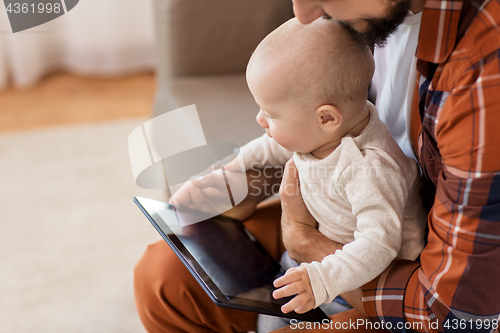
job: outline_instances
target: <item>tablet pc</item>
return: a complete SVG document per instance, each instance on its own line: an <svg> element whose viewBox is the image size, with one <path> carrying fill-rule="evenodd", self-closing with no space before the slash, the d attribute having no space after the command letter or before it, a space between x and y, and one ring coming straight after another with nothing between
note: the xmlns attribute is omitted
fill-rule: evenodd
<svg viewBox="0 0 500 333"><path fill-rule="evenodd" d="M167 203L145 198L135 197L134 201L179 258L208 295L218 306L307 321L319 322L328 318L322 310L318 308L303 314L292 312L287 314L281 313L281 306L289 301L292 297L275 300L271 294L275 289L272 284L275 279L286 272L279 264L243 225L240 221L221 216L217 216L200 222L183 226L179 219L179 215L173 207ZM182 214L197 214L197 211L183 211Z"/></svg>

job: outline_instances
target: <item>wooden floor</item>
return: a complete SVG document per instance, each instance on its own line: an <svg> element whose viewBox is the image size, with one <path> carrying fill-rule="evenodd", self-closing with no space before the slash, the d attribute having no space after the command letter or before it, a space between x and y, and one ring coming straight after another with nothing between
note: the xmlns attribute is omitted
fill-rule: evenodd
<svg viewBox="0 0 500 333"><path fill-rule="evenodd" d="M70 124L89 123L123 118L142 117L150 115L155 91L155 80L153 74L145 74L122 78L83 78L65 73L58 73L47 77L36 86L26 90L8 89L0 92L0 131L11 131Z"/></svg>

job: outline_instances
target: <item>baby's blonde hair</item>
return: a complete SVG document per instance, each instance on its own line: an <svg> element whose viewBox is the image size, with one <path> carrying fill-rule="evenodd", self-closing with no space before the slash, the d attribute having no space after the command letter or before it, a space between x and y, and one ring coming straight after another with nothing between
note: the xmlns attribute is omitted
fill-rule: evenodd
<svg viewBox="0 0 500 333"><path fill-rule="evenodd" d="M268 35L259 45L252 56L249 67L255 62L263 61L269 63L280 64L284 71L289 71L284 73L289 88L284 98L293 98L304 106L316 108L325 104L330 104L336 106L342 111L358 107L366 102L368 89L374 70L374 61L370 50L363 40L336 20L321 18L308 25L302 25L295 19L289 20Z"/></svg>

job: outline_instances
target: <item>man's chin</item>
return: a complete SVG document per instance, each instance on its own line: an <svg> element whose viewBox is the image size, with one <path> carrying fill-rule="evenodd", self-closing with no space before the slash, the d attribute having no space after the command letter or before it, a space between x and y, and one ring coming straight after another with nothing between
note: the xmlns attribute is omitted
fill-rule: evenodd
<svg viewBox="0 0 500 333"><path fill-rule="evenodd" d="M370 45L375 45L381 47L385 45L390 35L396 31L401 23L403 23L409 11L411 0L401 0L391 9L389 14L386 18L362 19L350 21L342 21L343 26L350 31L359 35Z"/></svg>
<svg viewBox="0 0 500 333"><path fill-rule="evenodd" d="M369 23L365 20L356 20L352 21L343 21L346 23L353 29L359 33L361 34L365 34L368 30L370 26L369 27Z"/></svg>

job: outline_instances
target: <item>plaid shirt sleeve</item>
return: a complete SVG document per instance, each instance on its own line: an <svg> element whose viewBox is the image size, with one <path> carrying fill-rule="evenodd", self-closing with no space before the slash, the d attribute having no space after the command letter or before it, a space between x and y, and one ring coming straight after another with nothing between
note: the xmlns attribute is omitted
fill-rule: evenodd
<svg viewBox="0 0 500 333"><path fill-rule="evenodd" d="M461 38L454 49L446 53L443 49L451 44L437 37L442 44L433 50L441 49L442 56L435 61L437 52L432 53L428 62L437 63L437 70L429 83L423 74L419 81L418 104L420 110L417 152L422 169L435 190L434 203L429 215L429 230L428 243L421 256L421 264L407 261L396 261L378 278L363 287L363 302L366 313L371 319L391 324L384 327L394 332L402 332L410 330L425 332L454 332L459 331L498 332L498 320L500 316L500 37L499 29L500 5L498 1L485 1L481 6L477 6L475 16L466 29L457 28ZM458 7L455 1L427 1L426 8L437 9ZM421 29L420 44L423 39Z"/></svg>

